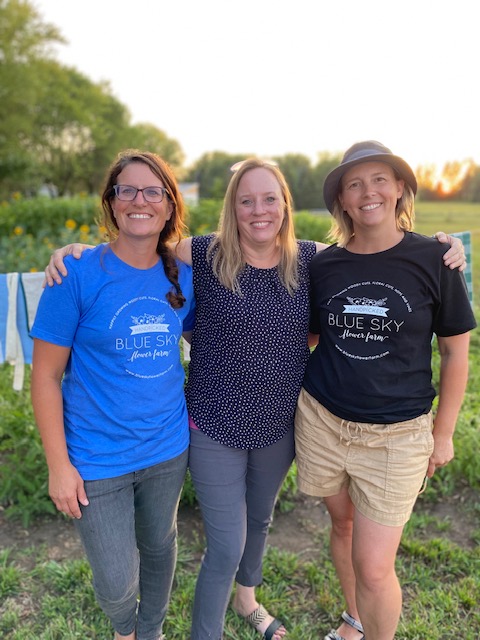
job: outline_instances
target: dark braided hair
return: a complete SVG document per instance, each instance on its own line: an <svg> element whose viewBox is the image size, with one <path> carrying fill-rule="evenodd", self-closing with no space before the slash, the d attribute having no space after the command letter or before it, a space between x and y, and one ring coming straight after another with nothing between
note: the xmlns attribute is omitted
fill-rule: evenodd
<svg viewBox="0 0 480 640"><path fill-rule="evenodd" d="M169 291L166 297L171 306L175 309L181 308L186 301L178 281L178 266L174 255L171 249L163 242L159 239L157 246L157 252L161 258L163 263L165 274L174 287L174 291Z"/></svg>
<svg viewBox="0 0 480 640"><path fill-rule="evenodd" d="M156 250L162 261L166 276L173 286L167 295L167 300L173 308L181 308L186 300L182 292L178 279L178 266L173 252L167 243L180 241L186 232L185 217L185 207L172 169L161 157L154 153L141 151L134 149L129 149L119 153L117 157L108 170L102 195L103 223L106 229L109 240L114 240L118 235L118 225L114 216L111 202L115 196L113 188L117 181L117 177L127 165L134 163L141 163L147 165L150 169L162 182L166 190L166 196L173 205L173 211L160 234Z"/></svg>

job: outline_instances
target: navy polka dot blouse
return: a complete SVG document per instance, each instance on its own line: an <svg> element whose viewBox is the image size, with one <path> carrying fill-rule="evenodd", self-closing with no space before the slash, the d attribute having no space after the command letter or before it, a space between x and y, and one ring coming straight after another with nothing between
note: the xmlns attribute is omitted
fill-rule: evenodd
<svg viewBox="0 0 480 640"><path fill-rule="evenodd" d="M297 399L300 391L309 352L307 341L309 322L309 288L308 265L316 250L315 242L299 241L299 287L294 296L290 296L282 284L276 268L260 269L247 265L239 277L242 295L236 294L224 287L213 274L207 250L213 236L193 237L192 246L194 288L197 305L186 394L189 413L196 426L209 437L225 445L245 449L261 448L277 442L292 428Z"/></svg>

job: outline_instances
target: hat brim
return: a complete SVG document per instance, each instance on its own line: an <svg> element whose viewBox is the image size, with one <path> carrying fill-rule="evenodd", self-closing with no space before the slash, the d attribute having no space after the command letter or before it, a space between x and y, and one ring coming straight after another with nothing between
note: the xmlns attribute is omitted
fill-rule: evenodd
<svg viewBox="0 0 480 640"><path fill-rule="evenodd" d="M401 158L392 154L384 154L374 153L367 156L343 163L331 171L326 177L323 188L323 195L325 203L330 213L333 213L333 206L338 193L341 180L344 174L352 167L356 165L368 162L383 162L393 168L397 173L411 188L415 196L417 189L417 181L414 173L409 165Z"/></svg>

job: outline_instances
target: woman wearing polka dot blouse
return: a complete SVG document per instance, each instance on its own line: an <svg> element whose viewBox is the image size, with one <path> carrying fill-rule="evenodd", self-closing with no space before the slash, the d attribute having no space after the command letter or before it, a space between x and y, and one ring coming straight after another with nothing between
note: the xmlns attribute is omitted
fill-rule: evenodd
<svg viewBox="0 0 480 640"><path fill-rule="evenodd" d="M315 253L327 245L295 239L291 196L284 177L277 167L258 159L249 159L236 168L226 192L218 233L209 236L183 239L177 247L179 258L193 266L196 314L186 395L190 417L191 437L189 465L203 517L207 545L196 587L191 634L191 640L221 639L233 582L237 585L231 606L267 639L280 640L287 634L283 624L265 611L255 598L255 587L262 582L262 562L276 497L294 457L293 423L296 405L308 357L309 295L308 265ZM72 245L54 253L46 272L49 284L61 281L57 268L65 274L61 256L71 252L79 258L81 245ZM460 246L460 250L459 265L465 260Z"/></svg>

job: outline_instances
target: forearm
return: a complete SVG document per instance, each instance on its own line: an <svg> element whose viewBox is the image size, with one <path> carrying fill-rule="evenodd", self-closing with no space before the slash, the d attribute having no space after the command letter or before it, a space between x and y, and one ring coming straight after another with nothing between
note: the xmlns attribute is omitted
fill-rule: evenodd
<svg viewBox="0 0 480 640"><path fill-rule="evenodd" d="M60 385L56 380L41 378L38 371L33 366L31 388L33 410L44 448L48 469L56 469L69 464L69 460L64 429L63 412L63 402Z"/></svg>
<svg viewBox="0 0 480 640"><path fill-rule="evenodd" d="M434 422L434 436L453 437L456 423L462 404L468 378L468 356L469 334L447 338L439 338L439 344L441 356L441 362L439 388L439 400Z"/></svg>

